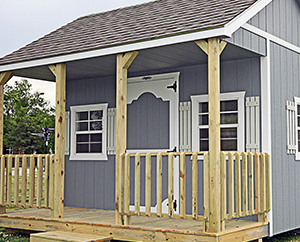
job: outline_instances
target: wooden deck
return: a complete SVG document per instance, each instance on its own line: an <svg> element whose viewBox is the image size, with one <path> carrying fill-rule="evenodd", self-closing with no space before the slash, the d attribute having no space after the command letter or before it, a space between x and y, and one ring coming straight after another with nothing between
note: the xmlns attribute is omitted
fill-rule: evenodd
<svg viewBox="0 0 300 242"><path fill-rule="evenodd" d="M43 209L29 209L10 212L0 215L0 227L38 231L62 231L78 233L82 233L97 234L106 236L110 236L114 239L129 241L219 241L249 241L267 236L268 234L268 223L257 222L241 220L230 220L226 222L226 231L216 234L203 232L202 227L202 222L191 220L140 217L132 216L132 225L127 226L114 224L115 218L115 212L106 210L89 209L65 207L64 219L49 219L49 210Z"/></svg>

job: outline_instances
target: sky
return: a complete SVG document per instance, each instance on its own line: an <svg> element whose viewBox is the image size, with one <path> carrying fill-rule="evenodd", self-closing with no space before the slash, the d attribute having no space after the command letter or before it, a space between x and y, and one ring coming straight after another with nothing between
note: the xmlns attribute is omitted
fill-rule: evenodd
<svg viewBox="0 0 300 242"><path fill-rule="evenodd" d="M0 40L0 58L22 47L64 25L80 17L90 14L97 13L122 7L148 2L150 0L53 0L49 1L41 0L0 0L0 7L1 11L0 18L0 31L1 35ZM45 93L44 97L54 105L55 93L55 83L28 79L33 85L33 89L40 91ZM9 81L8 85L12 85L16 81L20 80L20 77L14 77Z"/></svg>

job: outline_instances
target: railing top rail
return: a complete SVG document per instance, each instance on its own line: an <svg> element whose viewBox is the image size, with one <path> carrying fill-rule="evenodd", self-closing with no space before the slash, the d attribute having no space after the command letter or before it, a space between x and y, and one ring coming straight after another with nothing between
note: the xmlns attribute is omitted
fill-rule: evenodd
<svg viewBox="0 0 300 242"><path fill-rule="evenodd" d="M165 156L172 155L176 156L180 156L181 154L190 155L196 154L199 155L204 155L209 152L144 152L138 153L140 152L137 152L133 153L122 153L120 156L126 155L125 154L130 156L131 157L138 155L143 156L149 155L150 153L150 156L156 156L160 154L160 155Z"/></svg>
<svg viewBox="0 0 300 242"><path fill-rule="evenodd" d="M13 155L7 154L3 155L0 156L2 157L13 157L11 158L20 157L25 157L23 156L28 157L40 157L38 156L44 157L53 155L55 154L15 154Z"/></svg>

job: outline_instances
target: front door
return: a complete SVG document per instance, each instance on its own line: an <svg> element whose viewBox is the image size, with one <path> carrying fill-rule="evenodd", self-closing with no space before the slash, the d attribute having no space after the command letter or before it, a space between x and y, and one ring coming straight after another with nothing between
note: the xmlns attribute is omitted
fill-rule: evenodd
<svg viewBox="0 0 300 242"><path fill-rule="evenodd" d="M178 125L179 75L179 73L171 73L167 74L146 76L128 79L127 115L128 119L127 126L127 142L128 152L138 152L142 153L149 152L164 152L176 149L178 151L179 146ZM167 213L167 199L168 195L167 188L167 162L163 162L163 184L166 183L163 187L163 213ZM179 162L177 157L174 162L174 199L179 201ZM156 194L155 190L156 174L156 162L152 162L152 177L154 178L152 184L152 199L151 203L152 207L152 212L156 212ZM144 193L143 186L145 181L144 177L141 177L141 205L145 204L144 203ZM141 170L144 170L144 165L141 161ZM178 213L178 206L175 212ZM133 189L131 192L133 199ZM141 211L145 208L141 206Z"/></svg>

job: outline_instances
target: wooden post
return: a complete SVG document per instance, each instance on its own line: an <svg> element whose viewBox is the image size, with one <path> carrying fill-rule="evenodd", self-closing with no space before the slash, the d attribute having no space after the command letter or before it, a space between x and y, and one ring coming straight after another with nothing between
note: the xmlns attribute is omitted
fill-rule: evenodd
<svg viewBox="0 0 300 242"><path fill-rule="evenodd" d="M222 42L217 38L212 38L207 41L201 40L195 42L208 56L208 85L209 107L209 184L209 203L210 207L209 222L209 232L213 232L217 233L221 231L221 188L220 179L221 175L220 168L220 156L221 152L220 145L220 55L226 46L226 42L222 41Z"/></svg>
<svg viewBox="0 0 300 242"><path fill-rule="evenodd" d="M54 187L54 204L53 213L50 212L50 217L51 215L55 218L63 218L64 206L64 175L65 157L64 153L65 141L65 110L66 88L66 64L57 64L56 66L52 65L48 67L56 77L56 111L55 134L55 161L54 168L55 172Z"/></svg>
<svg viewBox="0 0 300 242"><path fill-rule="evenodd" d="M4 118L3 114L4 96L4 85L11 79L13 75L12 72L2 72L4 73L0 73L0 155L3 155L3 135L4 123L3 125ZM6 211L6 207L0 204L0 214L5 213ZM1 181L1 190L4 194L4 178L5 177L1 178L3 181L2 183ZM4 176L4 173L0 175L3 176ZM4 165L4 170L5 168L5 163ZM4 197L3 198L4 200Z"/></svg>
<svg viewBox="0 0 300 242"><path fill-rule="evenodd" d="M119 171L122 170L122 161L120 155L126 152L127 128L127 70L130 66L138 54L138 52L137 51L124 54L118 54L117 57L116 84L117 88L116 93L116 146L116 150L115 183L115 223L121 225L122 223L122 217L118 210L123 211L120 207L121 203L120 202L124 197L123 181L120 177ZM130 221L128 218L126 221Z"/></svg>

